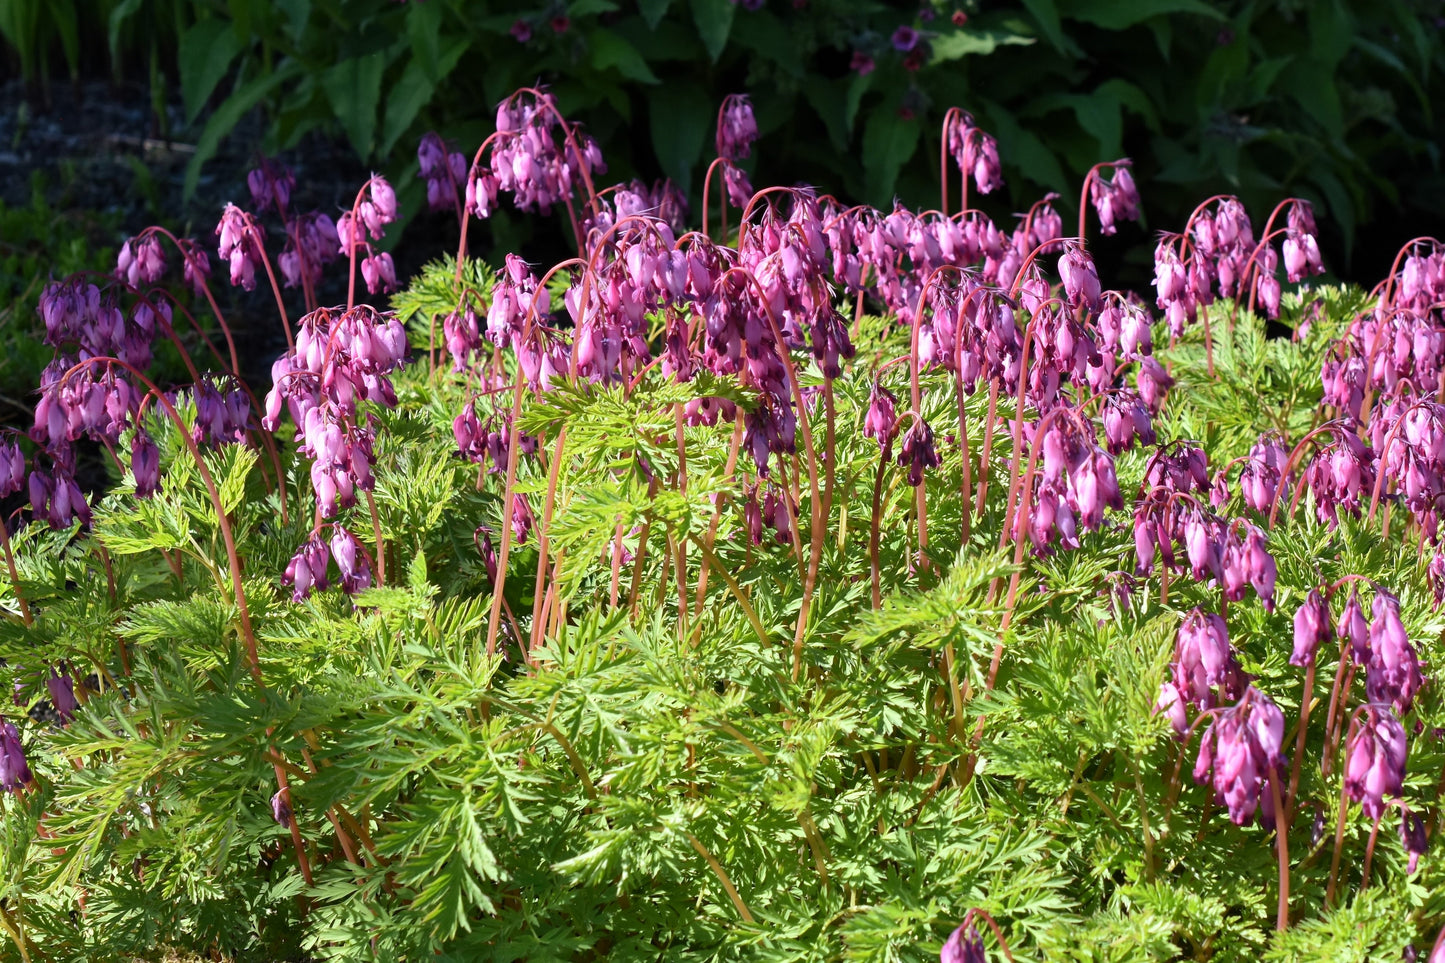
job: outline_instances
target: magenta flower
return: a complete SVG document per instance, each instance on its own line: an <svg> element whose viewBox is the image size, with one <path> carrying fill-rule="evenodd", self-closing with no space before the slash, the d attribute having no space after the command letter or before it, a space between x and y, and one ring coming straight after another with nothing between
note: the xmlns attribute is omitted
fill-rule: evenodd
<svg viewBox="0 0 1445 963"><path fill-rule="evenodd" d="M52 705L63 724L69 722L73 717L78 705L74 690L74 683L69 673L58 673L55 667L50 667L46 683Z"/></svg>
<svg viewBox="0 0 1445 963"><path fill-rule="evenodd" d="M943 946L940 955L940 963L985 963L986 957L982 938L973 925L960 925L953 932Z"/></svg>
<svg viewBox="0 0 1445 963"><path fill-rule="evenodd" d="M1372 607L1374 618L1369 631L1369 653L1366 665L1366 690L1371 702L1392 703L1401 715L1409 711L1415 696L1423 683L1418 656L1408 638L1399 617L1398 599L1383 590L1377 590Z"/></svg>
<svg viewBox="0 0 1445 963"><path fill-rule="evenodd" d="M293 586L293 602L300 602L307 598L313 590L325 590L329 584L326 574L329 558L327 547L318 534L313 532L289 562L282 577L282 584Z"/></svg>
<svg viewBox="0 0 1445 963"><path fill-rule="evenodd" d="M33 777L27 763L23 747L20 741L18 731L10 721L0 721L0 790L14 792L31 782Z"/></svg>
<svg viewBox="0 0 1445 963"><path fill-rule="evenodd" d="M896 398L885 388L875 383L871 392L869 405L864 421L863 432L865 436L876 440L883 449L891 442L897 421Z"/></svg>
<svg viewBox="0 0 1445 963"><path fill-rule="evenodd" d="M1270 776L1277 778L1283 762L1281 751L1284 734L1284 717L1276 704L1260 690L1250 686L1237 705L1226 709L1214 718L1203 737L1193 776L1198 783L1212 782L1217 801L1227 806L1231 820L1237 825L1245 825L1258 811L1262 825L1272 829L1275 815L1268 787Z"/></svg>
<svg viewBox="0 0 1445 963"><path fill-rule="evenodd" d="M1175 658L1172 664L1174 685L1187 704L1199 709L1208 709L1216 706L1215 688L1226 698L1235 698L1244 688L1245 677L1236 660L1228 638L1227 626L1221 616L1195 608L1190 612L1181 626L1176 643Z"/></svg>
<svg viewBox="0 0 1445 963"><path fill-rule="evenodd" d="M1379 820L1384 813L1386 795L1398 797L1403 791L1407 745L1404 728L1388 707L1371 705L1364 708L1360 720L1353 725L1345 746L1346 758L1344 776L1344 790L1349 799L1360 803L1365 814L1372 820Z"/></svg>
<svg viewBox="0 0 1445 963"><path fill-rule="evenodd" d="M289 794L287 790L278 790L271 799L273 818L283 828L290 828L294 813L289 803Z"/></svg>
<svg viewBox="0 0 1445 963"><path fill-rule="evenodd" d="M1316 653L1320 645L1332 640L1334 631L1328 606L1318 589L1311 589L1306 598L1294 615L1294 642L1292 655L1289 660L1290 664L1303 667L1314 664Z"/></svg>
<svg viewBox="0 0 1445 963"><path fill-rule="evenodd" d="M1059 272L1062 279L1066 302L1072 309L1082 305L1094 312L1099 307L1101 290L1098 275L1092 258L1081 248L1071 244L1059 260Z"/></svg>
<svg viewBox="0 0 1445 963"><path fill-rule="evenodd" d="M908 466L908 482L915 488L922 485L925 470L942 465L942 459L935 449L933 432L926 422L916 417L904 435L898 457L898 464Z"/></svg>
<svg viewBox="0 0 1445 963"><path fill-rule="evenodd" d="M331 553L337 564L341 577L341 587L347 594L354 594L370 587L372 580L369 558L360 543L353 534L340 525L335 525L330 543Z"/></svg>
<svg viewBox="0 0 1445 963"><path fill-rule="evenodd" d="M758 130L752 107L747 95L733 94L725 99L719 115L716 134L717 155L733 163L749 156L751 144L758 138Z"/></svg>

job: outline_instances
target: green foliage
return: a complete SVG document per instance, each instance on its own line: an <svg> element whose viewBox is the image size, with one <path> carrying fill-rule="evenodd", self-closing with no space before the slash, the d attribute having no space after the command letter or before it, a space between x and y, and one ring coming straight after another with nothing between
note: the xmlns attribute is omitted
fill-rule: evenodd
<svg viewBox="0 0 1445 963"><path fill-rule="evenodd" d="M1017 562L1000 537L1011 440L1002 432L988 458L996 474L980 519L963 535L959 446L943 443L944 465L927 476L930 568L919 567L915 493L861 430L871 379L903 339L886 319L862 318L853 377L834 382L833 520L822 536L818 589L801 632L805 569L793 543L749 542L730 425L685 425L674 412L696 397L750 398L736 383L708 376L680 384L650 369L626 387L562 384L524 401L518 427L538 437L540 455L520 460L518 482L548 534L546 579L539 583L539 533L513 548L496 625L492 585L474 539L505 527L502 478L456 458L450 423L463 402L499 417L513 393L475 396L466 378L416 363L398 379L398 408L377 412L376 503L386 580L353 598L331 589L294 604L277 577L311 525L306 459L285 455L286 511L261 453L238 445L205 454L239 547L264 686L252 679L219 523L175 427L151 414L165 467L163 492L141 501L122 477L85 535L24 526L13 538L21 590L37 617L24 626L8 579L0 600L0 686L15 683L35 787L0 802L0 906L32 959L125 959L165 946L241 960L295 959L927 961L972 907L995 917L1018 960L1391 959L1431 935L1445 913L1445 874L1429 855L1411 877L1390 815L1375 844L1370 887L1359 876L1371 825L1347 809L1339 906L1325 906L1340 774L1322 775L1323 722L1312 716L1302 765L1301 813L1289 836L1293 929L1274 932L1275 858L1265 829L1234 826L1184 770L1193 760L1151 708L1184 610L1219 604L1216 586L1132 581L1128 520L1087 536L1079 550ZM1325 288L1308 334L1269 339L1252 313L1221 304L1212 313L1214 380L1193 334L1165 354L1180 385L1156 424L1162 439L1198 437L1221 464L1268 427L1296 437L1310 426L1324 347L1363 302L1358 290ZM1359 520L1326 529L1305 510L1270 531L1279 571L1277 611L1247 601L1228 608L1231 639L1247 672L1295 719L1302 674L1288 663L1291 612L1318 581L1363 574L1394 590L1427 666L1441 664L1445 619L1433 609L1420 558ZM436 263L395 299L417 347L427 346L433 318L458 308L453 266ZM44 667L63 661L88 682L77 717L62 728L22 714L46 699ZM1422 811L1438 803L1439 740L1414 737L1405 802ZM811 499L801 457L779 461L775 484L798 488L799 542L808 545ZM280 764L312 880L304 881L290 831L271 816ZM950 383L925 372L926 415L939 426L958 418ZM1438 685L1422 692L1416 711L1425 733L1445 721ZM880 606L872 605L869 544L877 479ZM340 520L375 547L364 503ZM1137 485L1145 452L1120 457L1120 479ZM490 273L471 262L462 285L483 296ZM964 402L969 425L979 425L989 403L982 392ZM880 376L901 395L908 373L894 365Z"/></svg>
<svg viewBox="0 0 1445 963"><path fill-rule="evenodd" d="M82 211L59 212L47 199L45 184L39 172L32 177L29 206L10 208L0 202L0 410L10 409L5 422L20 422L19 409L38 381L39 371L49 362L51 353L39 340L44 328L35 312L41 292L49 280L85 270L108 270L115 263L111 237L115 228L114 219Z"/></svg>
<svg viewBox="0 0 1445 963"><path fill-rule="evenodd" d="M269 0L69 0L47 4L0 2L0 31L17 51L26 76L44 75L46 58L60 50L75 71L77 53L108 45L114 68L142 66L160 87L179 90L189 124L201 123L185 190L193 193L202 167L245 113L264 103L269 123L264 150L285 150L319 127L346 139L362 161L393 173L419 205L421 186L407 175L420 134L436 128L470 154L492 129L492 108L515 89L541 81L552 86L566 115L581 119L599 139L616 177L668 175L697 200L719 102L730 92L754 92L763 136L747 164L799 176L829 192L886 206L896 192L912 204L937 195L938 124L948 106L965 106L999 139L1012 209L1048 190L1072 193L1064 173L1131 153L1141 160L1140 178L1157 184L1144 199L1151 211L1177 214L1214 189L1239 194L1251 207L1289 192L1312 199L1348 247L1357 227L1408 196L1439 213L1438 124L1433 111L1445 73L1445 48L1432 40L1439 5L1338 0L1323 3L1177 0L1026 0L1001 6L931 0L917 7L834 0L751 10L727 0L576 1L539 4L373 0L274 3ZM921 46L906 55L889 42L896 27L920 28ZM855 53L875 65L867 72L849 68Z"/></svg>

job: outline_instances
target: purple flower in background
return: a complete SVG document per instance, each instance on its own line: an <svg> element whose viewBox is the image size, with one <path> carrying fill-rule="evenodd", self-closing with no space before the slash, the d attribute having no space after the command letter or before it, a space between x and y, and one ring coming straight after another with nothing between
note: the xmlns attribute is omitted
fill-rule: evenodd
<svg viewBox="0 0 1445 963"><path fill-rule="evenodd" d="M717 155L735 163L749 156L751 144L758 138L758 130L754 114L748 96L734 93L725 99L719 113L716 135Z"/></svg>
<svg viewBox="0 0 1445 963"><path fill-rule="evenodd" d="M26 480L26 459L18 444L12 440L0 441L0 498L4 498L21 490Z"/></svg>
<svg viewBox="0 0 1445 963"><path fill-rule="evenodd" d="M219 236L218 253L219 257L229 262L232 286L240 286L249 291L254 289L256 268L261 265L261 253L255 237L260 228L253 224L247 214L233 204L227 204L215 233Z"/></svg>
<svg viewBox="0 0 1445 963"><path fill-rule="evenodd" d="M136 288L156 284L165 272L164 252L159 239L153 234L145 234L139 237L126 240L117 256L116 276Z"/></svg>
<svg viewBox="0 0 1445 963"><path fill-rule="evenodd" d="M920 37L919 32L911 26L905 24L900 26L895 30L890 39L894 49L905 53L913 50L918 44Z"/></svg>
<svg viewBox="0 0 1445 963"><path fill-rule="evenodd" d="M135 490L138 497L149 498L160 490L160 455L158 447L149 435L138 428L132 441L131 468L135 483Z"/></svg>
<svg viewBox="0 0 1445 963"><path fill-rule="evenodd" d="M1407 875L1413 875L1417 870L1420 857L1425 853L1428 847L1428 837L1424 821L1420 815L1401 806L1401 823L1399 829L1402 845L1408 855Z"/></svg>

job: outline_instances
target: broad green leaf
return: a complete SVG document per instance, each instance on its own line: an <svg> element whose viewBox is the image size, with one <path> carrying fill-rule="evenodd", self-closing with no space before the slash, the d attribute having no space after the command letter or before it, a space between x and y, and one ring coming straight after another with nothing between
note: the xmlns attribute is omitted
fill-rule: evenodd
<svg viewBox="0 0 1445 963"><path fill-rule="evenodd" d="M180 85L188 123L193 121L205 106L216 86L228 71L232 62L241 50L241 44L227 22L218 18L200 21L187 30L180 40L178 51Z"/></svg>
<svg viewBox="0 0 1445 963"><path fill-rule="evenodd" d="M1105 2L1092 2L1088 0L1061 0L1059 13L1062 17L1094 24L1109 30L1123 30L1156 17L1179 15L1198 15L1221 21L1228 18L1215 6L1199 0L1109 0Z"/></svg>
<svg viewBox="0 0 1445 963"><path fill-rule="evenodd" d="M729 0L689 0L695 24L711 61L716 63L727 43L737 5Z"/></svg>
<svg viewBox="0 0 1445 963"><path fill-rule="evenodd" d="M816 75L809 75L803 86L803 94L823 122L828 131L830 141L835 149L841 151L846 149L848 142L848 128L846 116L846 93L840 89L836 81Z"/></svg>
<svg viewBox="0 0 1445 963"><path fill-rule="evenodd" d="M850 138L854 129L862 98L872 86L873 73L856 75L850 82L845 101L844 112L845 126Z"/></svg>
<svg viewBox="0 0 1445 963"><path fill-rule="evenodd" d="M412 61L408 66L417 65L427 80L434 84L439 80L440 34L443 12L441 4L423 3L410 5L407 14L407 33L411 45Z"/></svg>
<svg viewBox="0 0 1445 963"><path fill-rule="evenodd" d="M920 125L917 118L902 118L895 103L890 101L876 107L871 113L864 132L862 155L868 196L875 205L886 207L891 199L899 171L915 152L920 134Z"/></svg>
<svg viewBox="0 0 1445 963"><path fill-rule="evenodd" d="M382 79L386 58L382 51L346 60L332 67L323 77L322 86L354 148L361 157L366 158L372 154Z"/></svg>
<svg viewBox="0 0 1445 963"><path fill-rule="evenodd" d="M79 62L80 48L78 18L74 0L51 0L48 6L52 21L60 38L62 47L72 79L79 80Z"/></svg>
<svg viewBox="0 0 1445 963"><path fill-rule="evenodd" d="M1029 179L1048 188L1062 192L1069 190L1070 180L1066 178L1057 158L1036 135L1022 127L1010 112L994 109L989 111L990 127L998 142L1000 155L1008 164L1016 167Z"/></svg>
<svg viewBox="0 0 1445 963"><path fill-rule="evenodd" d="M182 196L188 200L194 195L202 166L213 156L221 141L244 115L275 87L300 73L300 66L294 62L286 62L271 73L254 78L232 94L211 116L197 141L196 150L186 170Z"/></svg>
<svg viewBox="0 0 1445 963"><path fill-rule="evenodd" d="M605 28L600 28L589 33L588 41L591 52L591 64L599 70L614 68L626 78L648 84L656 84L660 82L653 73L639 51L617 33Z"/></svg>
<svg viewBox="0 0 1445 963"><path fill-rule="evenodd" d="M299 43L303 36L310 18L311 8L311 0L274 0L276 7L284 12L289 22L289 29L293 42Z"/></svg>
<svg viewBox="0 0 1445 963"><path fill-rule="evenodd" d="M1082 57L1082 51L1067 36L1063 31L1059 13L1054 0L1022 0L1024 6L1037 22L1045 37L1057 51L1075 57Z"/></svg>
<svg viewBox="0 0 1445 963"><path fill-rule="evenodd" d="M655 29L665 15L673 0L639 0L638 4L640 13L650 29Z"/></svg>
<svg viewBox="0 0 1445 963"><path fill-rule="evenodd" d="M999 30L959 30L940 36L932 41L933 64L954 60L973 54L988 55L1003 45L1029 45L1037 42L1037 38Z"/></svg>
<svg viewBox="0 0 1445 963"><path fill-rule="evenodd" d="M382 157L389 156L400 138L407 132L423 107L429 103L435 92L435 85L424 73L424 69L414 63L409 63L400 80L392 89L388 98L382 136L378 152ZM443 79L452 72L471 44L469 38L455 38L441 55L431 71L435 76Z"/></svg>
<svg viewBox="0 0 1445 963"><path fill-rule="evenodd" d="M122 0L111 10L108 22L108 41L112 65L119 65L121 53L120 46L120 34L125 22L137 12L140 8L142 0ZM24 52L28 50L30 45L22 45L20 49Z"/></svg>
<svg viewBox="0 0 1445 963"><path fill-rule="evenodd" d="M712 106L701 89L692 85L664 85L651 92L649 100L649 121L653 146L663 171L686 192L690 189L692 172L704 148L712 119Z"/></svg>

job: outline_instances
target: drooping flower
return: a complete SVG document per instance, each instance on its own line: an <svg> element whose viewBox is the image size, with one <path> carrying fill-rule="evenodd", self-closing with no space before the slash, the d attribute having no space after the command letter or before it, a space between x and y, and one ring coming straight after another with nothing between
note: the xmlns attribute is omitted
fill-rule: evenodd
<svg viewBox="0 0 1445 963"><path fill-rule="evenodd" d="M10 721L0 721L0 790L15 792L32 781L32 776L18 732Z"/></svg>
<svg viewBox="0 0 1445 963"><path fill-rule="evenodd" d="M749 156L751 145L757 138L759 133L751 104L747 95L733 94L725 99L720 111L716 134L716 147L718 156L734 163Z"/></svg>
<svg viewBox="0 0 1445 963"><path fill-rule="evenodd" d="M1273 828L1275 815L1269 784L1270 778L1278 778L1283 762L1281 751L1284 734L1284 717L1277 705L1262 692L1251 685L1237 704L1224 710L1214 718L1203 737L1193 776L1198 783L1212 782L1217 801L1227 806L1232 823L1243 825L1259 812L1261 824Z"/></svg>
<svg viewBox="0 0 1445 963"><path fill-rule="evenodd" d="M1378 820L1383 815L1386 795L1398 797L1403 791L1407 745L1405 729L1387 706L1368 705L1363 709L1346 742L1345 753L1344 791L1350 799L1360 803L1365 814L1372 820Z"/></svg>
<svg viewBox="0 0 1445 963"><path fill-rule="evenodd" d="M956 928L942 947L939 963L985 963L986 957L982 939L976 928L969 923Z"/></svg>
<svg viewBox="0 0 1445 963"><path fill-rule="evenodd" d="M1329 642L1333 637L1334 631L1328 606L1318 588L1313 588L1294 615L1294 642L1289 664L1304 667L1314 664L1317 650L1321 644Z"/></svg>

